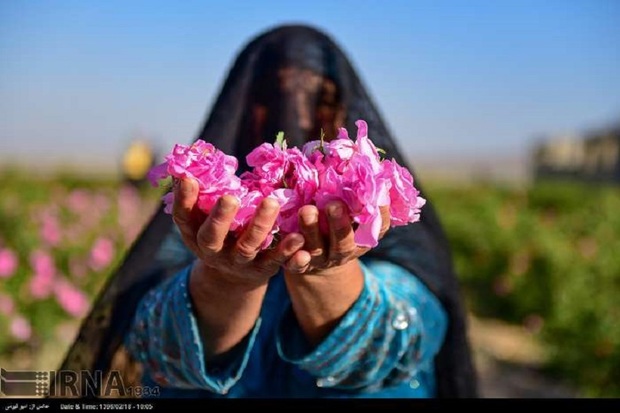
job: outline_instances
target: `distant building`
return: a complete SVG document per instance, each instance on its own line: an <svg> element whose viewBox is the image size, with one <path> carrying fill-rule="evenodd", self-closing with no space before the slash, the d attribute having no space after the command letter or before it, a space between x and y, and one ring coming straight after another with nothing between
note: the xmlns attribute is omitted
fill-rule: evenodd
<svg viewBox="0 0 620 413"><path fill-rule="evenodd" d="M560 136L545 140L534 149L533 158L534 178L539 179L560 178L586 181L620 183L620 126L591 132L581 137L571 136Z"/></svg>

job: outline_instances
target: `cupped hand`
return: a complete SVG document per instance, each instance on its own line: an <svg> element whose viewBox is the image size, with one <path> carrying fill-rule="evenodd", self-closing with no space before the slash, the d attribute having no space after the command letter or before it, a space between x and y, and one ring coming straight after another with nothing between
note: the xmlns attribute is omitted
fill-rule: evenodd
<svg viewBox="0 0 620 413"><path fill-rule="evenodd" d="M370 248L356 245L354 238L354 231L353 222L349 215L346 205L340 201L333 201L326 206L325 211L329 228L329 235L322 235L319 226L319 211L316 206L306 205L299 210L299 222L302 234L305 239L305 244L301 250L295 253L286 270L292 273L321 274L333 268L341 267L365 254ZM380 207L382 222L379 236L380 240L390 228L390 219L389 206Z"/></svg>
<svg viewBox="0 0 620 413"><path fill-rule="evenodd" d="M202 262L209 272L221 277L230 282L251 285L264 285L278 270L281 266L288 267L293 271L299 271L298 264L289 260L304 245L304 237L297 233L288 234L274 247L261 251L261 246L271 231L279 213L279 204L273 199L265 198L258 207L252 220L238 237L233 237L230 228L239 206L236 197L225 195L221 197L207 216L195 206L198 198L198 183L192 179L186 178L176 182L174 191L175 199L173 206L173 220L178 227L184 242Z"/></svg>

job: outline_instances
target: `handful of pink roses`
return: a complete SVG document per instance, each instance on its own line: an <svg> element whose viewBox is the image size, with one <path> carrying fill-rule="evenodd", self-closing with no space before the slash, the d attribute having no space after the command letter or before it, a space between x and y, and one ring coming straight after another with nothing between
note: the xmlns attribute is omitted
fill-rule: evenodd
<svg viewBox="0 0 620 413"><path fill-rule="evenodd" d="M220 196L227 194L235 196L240 201L240 206L230 230L238 233L248 224L263 198L268 197L276 199L280 205L280 212L270 236L263 245L267 249L276 233L286 234L299 231L298 211L303 205L314 204L322 212L329 201L338 200L344 202L355 225L354 241L361 247L376 247L381 227L380 207L389 205L391 217L390 227L401 226L418 221L420 217L420 211L426 201L414 186L413 178L409 171L394 160L382 160L378 150L368 137L366 121L357 120L358 131L356 141L350 140L346 129L340 128L338 136L330 142L319 140L307 142L301 150L295 147L288 148L282 133L278 134L275 144L264 143L253 150L246 158L251 170L237 176L238 161L235 157L227 155L209 143L199 140L189 146L177 144L162 164L155 166L149 173L149 179L155 187L160 180L170 176L174 178L194 178L199 184L198 208L208 214ZM163 197L167 212L171 213L174 196L171 191ZM321 231L327 232L326 220L320 219Z"/></svg>

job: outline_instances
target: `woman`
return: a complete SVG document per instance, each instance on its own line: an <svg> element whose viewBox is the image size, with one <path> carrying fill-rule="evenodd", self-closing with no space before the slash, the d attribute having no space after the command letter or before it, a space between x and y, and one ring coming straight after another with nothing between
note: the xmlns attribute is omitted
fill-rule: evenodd
<svg viewBox="0 0 620 413"><path fill-rule="evenodd" d="M423 207L421 222L387 231L389 216L384 213L382 239L374 250L358 249L352 244L351 225L338 202L321 211L307 206L300 211L301 234L293 234L282 240L277 249L256 253L277 213L277 207L264 200L252 223L236 243L227 243L226 232L236 208L234 199L224 196L208 218L194 212L196 185L189 180L177 183L173 220L160 209L103 292L64 363L63 369L120 370L150 388L159 388L165 397L475 397L476 385L466 335L465 317L446 239L430 202ZM251 42L238 57L199 137L241 160L255 147L284 130L289 146L300 146L324 133L329 140L341 126L353 132L356 119L366 120L371 140L402 165L406 165L377 110L344 54L327 36L312 28L286 25L263 34ZM327 215L331 234L326 238L318 237L317 214Z"/></svg>

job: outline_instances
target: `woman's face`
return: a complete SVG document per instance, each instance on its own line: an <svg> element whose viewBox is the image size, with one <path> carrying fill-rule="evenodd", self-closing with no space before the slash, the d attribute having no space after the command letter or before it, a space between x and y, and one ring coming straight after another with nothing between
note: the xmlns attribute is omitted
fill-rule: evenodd
<svg viewBox="0 0 620 413"><path fill-rule="evenodd" d="M288 117L296 120L298 129L301 133L305 141L319 139L323 131L326 140L332 140L337 134L338 128L343 126L345 121L345 111L339 95L337 87L334 81L308 69L291 66L286 66L277 71L277 85L271 86L280 90L277 95L285 104L283 109L288 113ZM259 137L265 129L269 114L269 109L263 104L255 104L253 110L253 132ZM268 96L274 96L271 92Z"/></svg>
<svg viewBox="0 0 620 413"><path fill-rule="evenodd" d="M318 74L312 70L294 67L285 67L279 71L278 75L281 89L288 97L288 101L293 103L296 113L300 128L306 133L306 140L316 139L324 132L326 139L331 139L336 136L338 128L344 125L344 109L339 99L338 91L335 82L330 79Z"/></svg>

